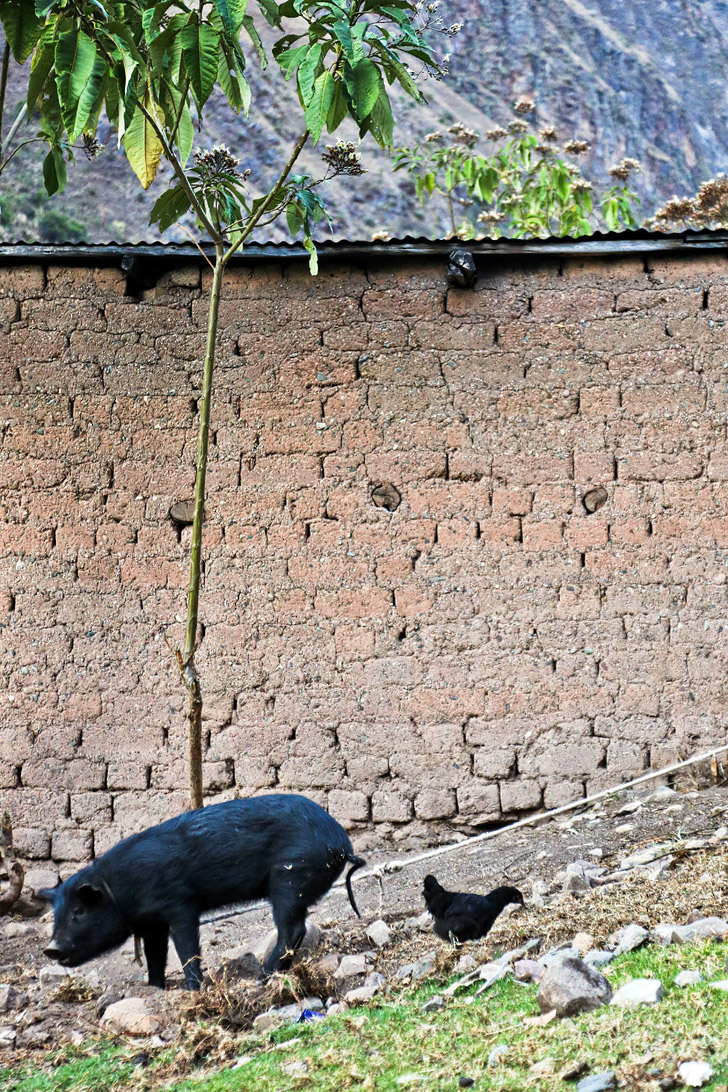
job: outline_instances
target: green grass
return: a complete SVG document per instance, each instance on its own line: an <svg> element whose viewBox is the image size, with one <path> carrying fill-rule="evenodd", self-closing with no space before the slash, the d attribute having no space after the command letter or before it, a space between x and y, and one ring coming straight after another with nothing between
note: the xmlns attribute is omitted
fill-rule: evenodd
<svg viewBox="0 0 728 1092"><path fill-rule="evenodd" d="M614 989L633 977L659 977L666 989L660 1005L627 1011L607 1006L593 1013L539 1027L525 1025L523 1019L538 1014L535 988L504 979L481 998L459 997L437 1014L422 1015L421 1004L439 990L433 983L334 1018L284 1029L267 1039L249 1037L240 1040L240 1053L251 1058L237 1070L211 1065L187 1079L164 1083L154 1065L142 1070L129 1064L134 1049L102 1046L97 1057L72 1057L49 1072L0 1072L1 1092L46 1092L52 1089L95 1090L165 1087L176 1092L290 1092L301 1089L334 1092L351 1087L393 1092L409 1089L455 1090L460 1076L473 1077L478 1092L518 1092L527 1086L545 1090L569 1088L558 1077L563 1068L585 1061L592 1072L614 1068L627 1083L641 1083L649 1069L660 1069L672 1076L681 1060L709 1060L716 1074L706 1089L716 1089L728 1082L728 997L704 983L681 990L672 984L680 969L700 969L707 978L725 978L726 947L709 941L688 947L654 945L620 958L608 971ZM489 1067L486 1060L494 1045L507 1043L508 1051L497 1066ZM553 1071L536 1078L530 1066L551 1058ZM298 1072L284 1070L293 1063L300 1063Z"/></svg>

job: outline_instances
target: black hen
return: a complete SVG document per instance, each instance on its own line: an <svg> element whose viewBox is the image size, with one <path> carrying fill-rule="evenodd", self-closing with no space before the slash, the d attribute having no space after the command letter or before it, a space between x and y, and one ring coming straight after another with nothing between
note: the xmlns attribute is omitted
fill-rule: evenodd
<svg viewBox="0 0 728 1092"><path fill-rule="evenodd" d="M427 908L434 918L434 930L437 935L446 940L450 939L456 942L479 939L487 934L506 905L513 903L524 905L523 896L519 890L510 886L500 886L485 896L475 894L450 892L445 890L431 874L424 878L423 894Z"/></svg>

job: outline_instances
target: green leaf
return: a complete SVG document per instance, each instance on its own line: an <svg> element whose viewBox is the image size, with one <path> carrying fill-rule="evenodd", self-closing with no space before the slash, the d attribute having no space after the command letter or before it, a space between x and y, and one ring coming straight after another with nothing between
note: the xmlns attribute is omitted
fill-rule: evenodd
<svg viewBox="0 0 728 1092"><path fill-rule="evenodd" d="M318 142L334 98L335 89L333 75L326 69L315 81L313 95L309 104L305 111L306 125L313 138L314 145Z"/></svg>
<svg viewBox="0 0 728 1092"><path fill-rule="evenodd" d="M354 54L354 45L350 25L347 21L343 20L333 24L332 29L336 38L342 46L346 58L351 64L356 63L357 58Z"/></svg>
<svg viewBox="0 0 728 1092"><path fill-rule="evenodd" d="M40 96L53 66L55 51L54 35L55 29L54 25L48 25L42 35L32 60L26 101L29 116L31 115L36 103Z"/></svg>
<svg viewBox="0 0 728 1092"><path fill-rule="evenodd" d="M344 68L344 79L352 101L354 117L361 122L370 114L380 94L381 78L377 66L370 59L365 59L352 66L347 63Z"/></svg>
<svg viewBox="0 0 728 1092"><path fill-rule="evenodd" d="M180 39L186 71L190 79L195 100L199 109L203 106L211 94L217 79L219 39L215 30L210 24L198 22L195 16L195 20L181 30Z"/></svg>
<svg viewBox="0 0 728 1092"><path fill-rule="evenodd" d="M35 0L35 11L38 17L43 19L54 6L57 0Z"/></svg>
<svg viewBox="0 0 728 1092"><path fill-rule="evenodd" d="M384 85L380 83L380 93L371 111L370 117L372 133L382 148L391 148L393 138L394 122L388 97Z"/></svg>
<svg viewBox="0 0 728 1092"><path fill-rule="evenodd" d="M299 64L297 78L298 86L304 107L308 107L313 97L315 82L320 73L322 50L322 44L317 42L307 50L304 60Z"/></svg>
<svg viewBox="0 0 728 1092"><path fill-rule="evenodd" d="M183 165L185 165L191 153L194 141L194 127L189 107L186 101L183 106L177 133L177 137L176 141L180 156Z"/></svg>
<svg viewBox="0 0 728 1092"><path fill-rule="evenodd" d="M286 216L289 229L291 236L294 238L303 226L304 220L303 214L295 202L290 202L286 208Z"/></svg>
<svg viewBox="0 0 728 1092"><path fill-rule="evenodd" d="M270 26L277 28L282 28L282 14L279 5L273 0L258 0L258 5L266 20Z"/></svg>
<svg viewBox="0 0 728 1092"><path fill-rule="evenodd" d="M0 17L7 41L17 62L23 64L32 53L43 31L44 25L43 19L38 17L32 0L1 0L0 5Z"/></svg>
<svg viewBox="0 0 728 1092"><path fill-rule="evenodd" d="M285 79L288 80L296 68L301 62L310 49L307 43L293 48L286 49L275 55L278 63L285 72Z"/></svg>
<svg viewBox="0 0 728 1092"><path fill-rule="evenodd" d="M50 149L43 162L43 171L44 181L47 193L51 196L64 190L66 183L66 164L60 147L55 146Z"/></svg>
<svg viewBox="0 0 728 1092"><path fill-rule="evenodd" d="M158 222L160 232L164 232L171 226L179 220L182 215L190 209L190 200L184 188L179 184L161 195L154 205L150 215L150 225Z"/></svg>
<svg viewBox="0 0 728 1092"><path fill-rule="evenodd" d="M221 16L226 32L231 39L237 40L245 13L247 6L247 0L213 0L214 7Z"/></svg>
<svg viewBox="0 0 728 1092"><path fill-rule="evenodd" d="M96 131L108 76L107 64L103 58L97 57L90 77L78 100L75 128L69 132L69 137L72 142L76 140L85 128Z"/></svg>
<svg viewBox="0 0 728 1092"><path fill-rule="evenodd" d="M343 81L339 80L335 80L335 91L333 101L327 116L326 125L329 132L333 133L347 117L349 114L349 102Z"/></svg>
<svg viewBox="0 0 728 1092"><path fill-rule="evenodd" d="M142 112L137 106L123 137L123 142L128 160L144 189L148 189L156 175L163 149L162 145L154 129ZM144 105L151 114L155 109L148 90L144 97Z"/></svg>
<svg viewBox="0 0 728 1092"><path fill-rule="evenodd" d="M247 116L251 98L250 89L244 75L237 56L223 40L218 60L218 81L232 108L238 114L242 109Z"/></svg>
<svg viewBox="0 0 728 1092"><path fill-rule="evenodd" d="M91 102L85 93L96 70L97 53L95 43L82 31L74 28L64 31L59 37L55 51L56 81L62 118L71 142L75 140L83 128L98 90L98 80Z"/></svg>
<svg viewBox="0 0 728 1092"><path fill-rule="evenodd" d="M268 60L266 52L252 18L249 14L246 14L242 20L242 24L245 28L258 54L262 68L267 67Z"/></svg>

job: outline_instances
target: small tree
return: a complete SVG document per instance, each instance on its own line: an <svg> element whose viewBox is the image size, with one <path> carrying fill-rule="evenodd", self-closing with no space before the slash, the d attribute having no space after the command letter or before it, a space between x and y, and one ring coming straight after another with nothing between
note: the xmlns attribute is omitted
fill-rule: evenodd
<svg viewBox="0 0 728 1092"><path fill-rule="evenodd" d="M95 133L104 110L144 190L152 185L163 157L171 165L176 181L156 201L150 220L163 232L191 210L202 236L214 246L200 417L185 641L175 656L188 695L191 805L202 806L201 720L202 700L200 680L195 666L208 441L219 304L225 269L255 230L285 214L291 235L302 235L313 274L317 269L313 230L326 214L317 187L335 174L362 174L356 147L340 142L327 148L322 179L293 172L306 142L318 143L324 130L335 132L347 117L355 122L361 138L370 133L380 146L391 149L394 123L387 85L398 84L417 102L424 101L408 62L422 73L440 74L425 33L431 22L411 0L257 0L258 13L280 34L271 50L285 80L295 77L301 114L301 131L273 184L256 197L250 191L249 172L237 172L238 161L224 146L196 154L190 167L195 118L201 126L203 109L217 83L235 113L251 109L251 94L245 77L246 59L240 40L243 31L265 66L267 57L246 0L212 0L212 4L165 0L0 0L0 18L16 61L30 64L26 108L28 119L40 116L40 138L48 143L43 175L49 195L64 189L67 163L80 145L92 156L99 150ZM3 103L7 79L0 74Z"/></svg>
<svg viewBox="0 0 728 1092"><path fill-rule="evenodd" d="M639 200L626 183L632 172L640 169L636 160L625 159L609 171L615 182L600 192L582 174L577 164L560 159L561 153L576 157L588 150L588 142L568 139L560 150L556 130L549 126L532 133L524 117L535 112L534 103L523 98L515 104L516 117L507 127L488 130L485 139L501 147L490 156L477 155L474 150L480 135L456 122L445 133L433 132L413 148L399 147L395 155L395 170L406 169L414 178L415 191L422 204L436 194L446 198L453 235L463 239L488 237L565 236L578 237L592 232L602 222L610 230L636 226L631 205ZM456 215L456 205L471 211Z"/></svg>

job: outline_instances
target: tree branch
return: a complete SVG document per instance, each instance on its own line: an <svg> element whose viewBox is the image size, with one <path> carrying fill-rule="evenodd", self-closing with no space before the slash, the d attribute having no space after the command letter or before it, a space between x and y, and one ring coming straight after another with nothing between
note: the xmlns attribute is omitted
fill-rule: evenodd
<svg viewBox="0 0 728 1092"><path fill-rule="evenodd" d="M2 133L4 110L6 97L10 55L10 44L6 41L3 52L2 63L2 69L0 75L0 148L2 145Z"/></svg>
<svg viewBox="0 0 728 1092"><path fill-rule="evenodd" d="M308 139L309 134L306 130L296 143L292 152L280 175L261 204L248 222L239 239L228 248L223 257L223 261L226 265L229 260L250 235L271 203L276 192L288 176Z"/></svg>

